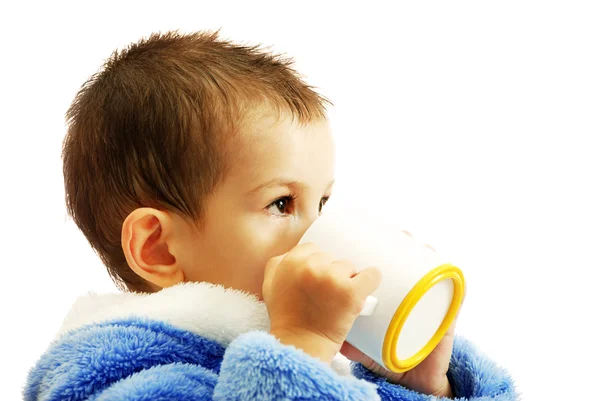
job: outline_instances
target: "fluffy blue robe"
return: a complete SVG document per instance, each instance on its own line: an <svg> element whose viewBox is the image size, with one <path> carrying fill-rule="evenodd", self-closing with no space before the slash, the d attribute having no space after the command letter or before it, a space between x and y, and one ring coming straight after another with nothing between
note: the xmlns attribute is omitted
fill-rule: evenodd
<svg viewBox="0 0 600 401"><path fill-rule="evenodd" d="M24 391L24 400L199 400L431 400L436 398L389 383L357 364L338 359L337 366L330 366L291 346L283 345L268 333L268 316L263 304L248 294L200 283L176 286L154 294L131 294L93 295L80 299L66 319L62 330L30 372ZM448 376L456 397L465 400L518 400L511 378L464 339L456 338Z"/></svg>

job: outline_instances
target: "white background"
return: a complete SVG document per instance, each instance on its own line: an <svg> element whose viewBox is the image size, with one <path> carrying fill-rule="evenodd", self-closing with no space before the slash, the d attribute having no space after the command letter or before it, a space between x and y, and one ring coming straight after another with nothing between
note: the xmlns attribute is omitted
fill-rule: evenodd
<svg viewBox="0 0 600 401"><path fill-rule="evenodd" d="M80 3L69 5L58 2L20 3L0 6L0 65L1 277L1 399L18 399L27 371L46 348L75 297L88 291L110 291L114 288L99 261L64 212L60 152L65 129L63 116L78 88L113 51L154 31L214 29L222 27L222 35L240 42L265 43L296 58L299 71L337 105L330 115L338 142L339 191L387 215L412 232L418 240L431 244L464 270L468 283L468 293L457 329L512 374L525 400L572 399L598 397L598 332L598 282L600 229L600 14L594 1L413 2L409 5L371 1L358 3L229 1Z"/></svg>

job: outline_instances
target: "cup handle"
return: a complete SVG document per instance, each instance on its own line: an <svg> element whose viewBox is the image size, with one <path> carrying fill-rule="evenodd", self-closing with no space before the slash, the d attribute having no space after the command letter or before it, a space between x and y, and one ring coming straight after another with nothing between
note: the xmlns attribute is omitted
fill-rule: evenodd
<svg viewBox="0 0 600 401"><path fill-rule="evenodd" d="M371 316L373 313L378 304L378 299L372 296L368 296L366 299L365 304L359 315L360 316Z"/></svg>

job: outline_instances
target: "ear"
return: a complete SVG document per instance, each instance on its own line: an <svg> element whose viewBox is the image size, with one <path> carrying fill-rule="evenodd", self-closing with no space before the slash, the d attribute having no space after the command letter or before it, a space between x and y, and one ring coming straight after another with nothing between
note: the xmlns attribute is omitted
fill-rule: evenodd
<svg viewBox="0 0 600 401"><path fill-rule="evenodd" d="M170 246L175 244L178 239L173 218L169 213L151 208L137 208L125 220L122 227L121 243L128 264L133 271L152 285L156 289L166 288L184 281L184 272L178 261L174 250L178 246Z"/></svg>

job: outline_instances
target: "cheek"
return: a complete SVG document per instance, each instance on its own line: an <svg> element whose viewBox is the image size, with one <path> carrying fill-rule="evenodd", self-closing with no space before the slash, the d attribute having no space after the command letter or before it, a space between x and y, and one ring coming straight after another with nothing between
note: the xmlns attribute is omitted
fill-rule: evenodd
<svg viewBox="0 0 600 401"><path fill-rule="evenodd" d="M238 245L245 250L247 264L252 261L252 269L259 269L262 271L268 260L274 257L288 252L299 241L293 233L293 223L289 218L263 217L261 216L253 221L240 239L243 244Z"/></svg>
<svg viewBox="0 0 600 401"><path fill-rule="evenodd" d="M219 281L233 287L257 294L260 298L264 274L264 269L269 259L289 251L298 241L294 220L286 218L278 218L256 213L249 213L227 221L221 220L218 225L212 226L210 245L205 250L204 261L209 254L213 262L210 266L220 266L220 268L212 272Z"/></svg>

